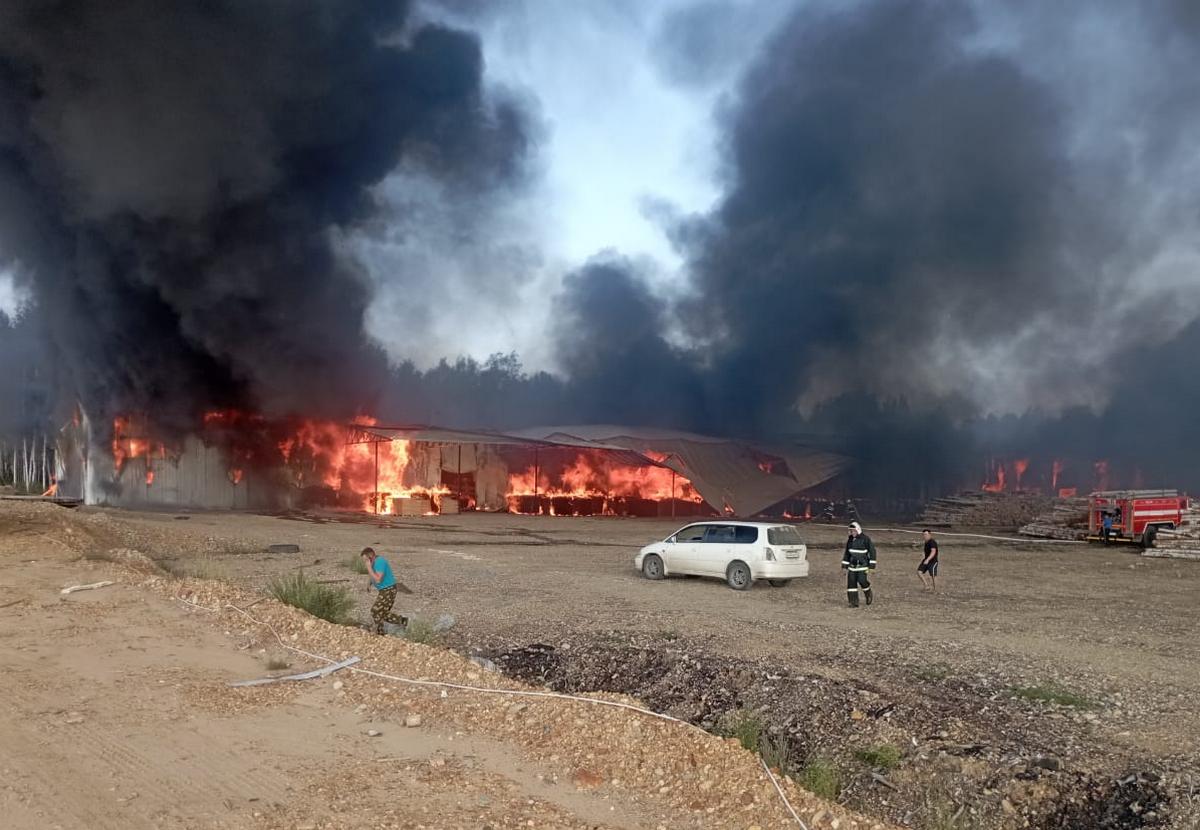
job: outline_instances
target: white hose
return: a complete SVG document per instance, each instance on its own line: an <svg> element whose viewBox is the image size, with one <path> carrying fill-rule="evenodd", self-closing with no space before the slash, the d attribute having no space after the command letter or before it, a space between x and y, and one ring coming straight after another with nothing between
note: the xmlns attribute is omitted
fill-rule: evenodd
<svg viewBox="0 0 1200 830"><path fill-rule="evenodd" d="M807 826L793 808L782 789L773 773L760 754L759 759L764 770L767 774L784 804L787 808L791 815L803 830L808 830Z"/></svg>
<svg viewBox="0 0 1200 830"><path fill-rule="evenodd" d="M686 721L641 707L619 702L546 691L516 690L473 686L440 681L413 679L350 666L343 670L411 685L434 687L491 694L568 700L623 709L654 718L679 724L707 735L705 730ZM256 618L244 610L227 602L224 607L236 611L255 624L268 629L283 649L329 664L338 662L329 657L309 652L288 644L270 623ZM760 756L764 769L785 807L803 830L809 830L790 803L775 777ZM180 597L175 597L176 600L203 611L217 613L215 609L208 608Z"/></svg>
<svg viewBox="0 0 1200 830"><path fill-rule="evenodd" d="M1083 540L1042 539L1029 537L1003 537L983 534L942 532L938 531L937 536L976 538L1010 542L1037 544L1088 544ZM898 528L884 528L873 528L882 532L892 532L914 534L922 534L924 530L917 530Z"/></svg>

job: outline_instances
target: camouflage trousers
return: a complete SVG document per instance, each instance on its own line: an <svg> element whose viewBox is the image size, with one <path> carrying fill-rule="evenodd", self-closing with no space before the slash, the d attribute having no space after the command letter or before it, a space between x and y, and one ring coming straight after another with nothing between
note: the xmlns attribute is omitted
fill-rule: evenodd
<svg viewBox="0 0 1200 830"><path fill-rule="evenodd" d="M389 622L403 627L407 625L407 618L402 615L395 614L392 610L398 591L397 587L393 586L378 591L378 596L371 608L370 612L373 619L376 633L384 634L384 623Z"/></svg>

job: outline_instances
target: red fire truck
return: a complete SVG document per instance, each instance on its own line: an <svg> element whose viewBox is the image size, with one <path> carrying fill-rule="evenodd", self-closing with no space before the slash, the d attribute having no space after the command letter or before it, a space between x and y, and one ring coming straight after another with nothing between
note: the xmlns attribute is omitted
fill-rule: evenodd
<svg viewBox="0 0 1200 830"><path fill-rule="evenodd" d="M1144 547L1150 547L1159 528L1176 528L1181 521L1182 513L1189 508L1189 497L1174 490L1122 490L1091 493L1089 505L1088 541L1103 541L1103 528L1105 515L1112 516L1112 528L1109 537L1110 541L1140 544Z"/></svg>

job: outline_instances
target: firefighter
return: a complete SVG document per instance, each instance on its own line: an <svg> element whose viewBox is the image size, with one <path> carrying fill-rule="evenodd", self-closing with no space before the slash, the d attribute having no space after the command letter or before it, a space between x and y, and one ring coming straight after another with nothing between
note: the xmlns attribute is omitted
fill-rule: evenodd
<svg viewBox="0 0 1200 830"><path fill-rule="evenodd" d="M870 538L863 532L860 523L854 520L849 526L849 534L841 567L847 571L847 592L849 607L859 607L859 589L861 586L867 606L872 604L873 598L868 573L873 573L876 567L876 549Z"/></svg>

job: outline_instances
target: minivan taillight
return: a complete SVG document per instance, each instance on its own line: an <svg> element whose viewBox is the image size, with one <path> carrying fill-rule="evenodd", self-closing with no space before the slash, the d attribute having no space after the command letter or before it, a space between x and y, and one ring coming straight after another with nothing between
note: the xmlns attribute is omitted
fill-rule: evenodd
<svg viewBox="0 0 1200 830"><path fill-rule="evenodd" d="M764 548L765 553L765 557L766 561L776 561L775 553L773 549L769 547Z"/></svg>

